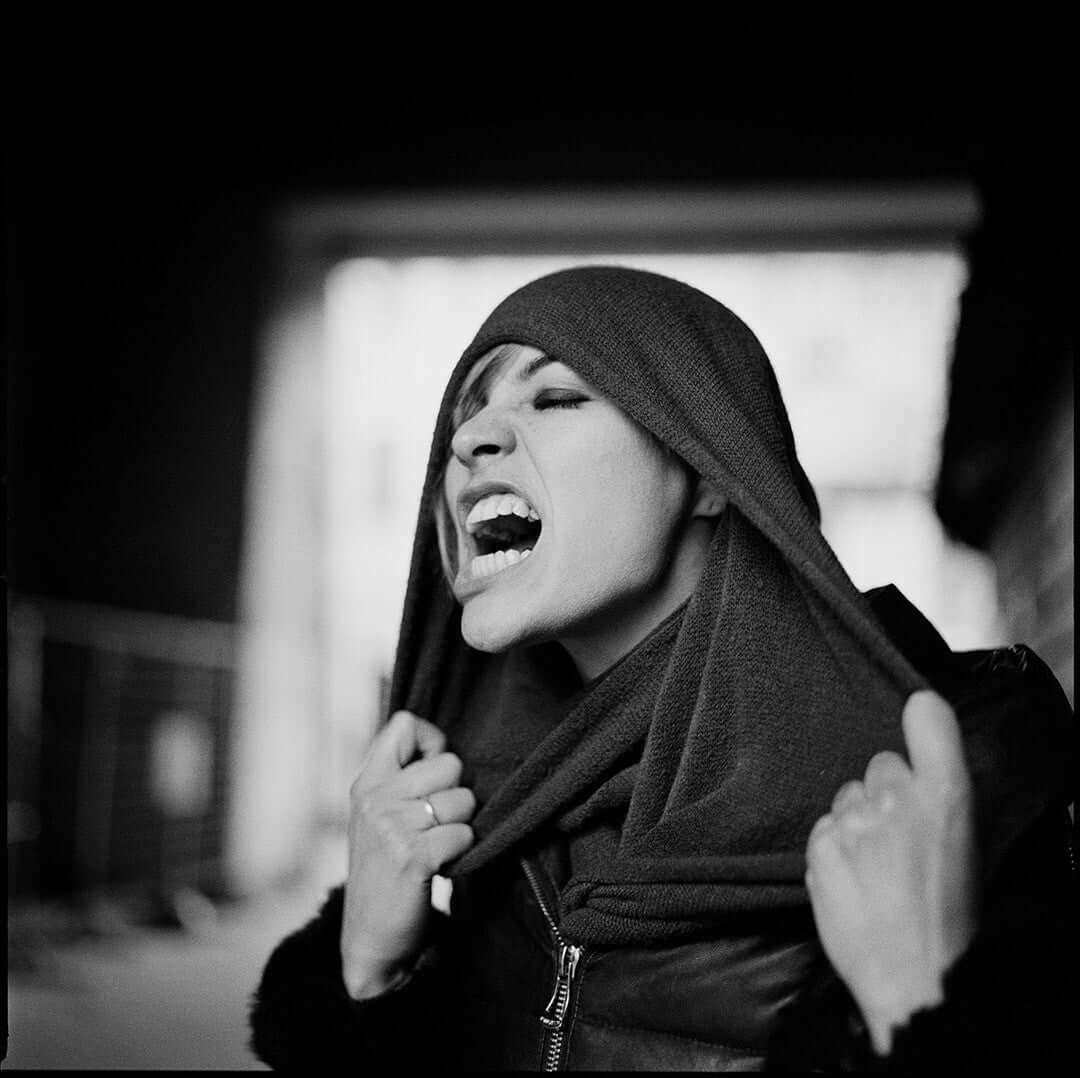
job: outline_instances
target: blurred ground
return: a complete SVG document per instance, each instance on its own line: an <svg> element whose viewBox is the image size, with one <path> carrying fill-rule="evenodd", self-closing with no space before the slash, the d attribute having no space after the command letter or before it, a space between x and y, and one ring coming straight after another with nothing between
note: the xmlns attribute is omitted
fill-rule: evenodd
<svg viewBox="0 0 1080 1078"><path fill-rule="evenodd" d="M247 1003L268 954L278 940L313 915L327 887L340 881L340 842L329 839L302 880L286 889L255 899L219 906L212 917L192 910L193 929L139 927L117 923L65 941L54 931L38 931L30 962L19 958L9 923L8 1050L3 1069L265 1069L247 1049Z"/></svg>

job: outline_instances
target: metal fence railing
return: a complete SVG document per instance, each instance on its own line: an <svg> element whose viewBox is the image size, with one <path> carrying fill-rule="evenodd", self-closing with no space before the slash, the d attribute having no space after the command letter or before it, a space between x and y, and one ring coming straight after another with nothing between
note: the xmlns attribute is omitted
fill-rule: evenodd
<svg viewBox="0 0 1080 1078"><path fill-rule="evenodd" d="M231 625L14 595L9 604L8 864L9 898L15 901L120 894L158 901L181 892L213 896L224 887L221 860L226 801L226 772L236 636Z"/></svg>

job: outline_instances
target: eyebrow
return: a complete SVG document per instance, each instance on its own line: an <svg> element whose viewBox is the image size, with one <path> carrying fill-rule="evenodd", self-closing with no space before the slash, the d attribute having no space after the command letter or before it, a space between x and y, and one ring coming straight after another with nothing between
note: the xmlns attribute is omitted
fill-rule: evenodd
<svg viewBox="0 0 1080 1078"><path fill-rule="evenodd" d="M542 368L557 361L547 354L541 354L528 362L517 374L516 380L521 383L526 382Z"/></svg>

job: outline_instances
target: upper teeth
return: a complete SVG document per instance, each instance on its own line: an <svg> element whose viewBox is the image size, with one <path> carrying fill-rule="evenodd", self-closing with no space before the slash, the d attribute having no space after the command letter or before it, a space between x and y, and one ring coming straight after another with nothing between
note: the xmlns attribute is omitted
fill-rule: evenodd
<svg viewBox="0 0 1080 1078"><path fill-rule="evenodd" d="M531 521L540 520L539 515L525 500L513 493L498 493L486 496L476 503L466 518L466 528L471 534L483 522L498 517L512 514Z"/></svg>

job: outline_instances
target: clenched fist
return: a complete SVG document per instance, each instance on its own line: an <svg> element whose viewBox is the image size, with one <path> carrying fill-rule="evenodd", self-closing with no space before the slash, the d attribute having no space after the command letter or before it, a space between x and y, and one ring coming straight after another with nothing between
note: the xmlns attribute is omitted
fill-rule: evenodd
<svg viewBox="0 0 1080 1078"><path fill-rule="evenodd" d="M835 796L830 813L818 820L808 837L806 881L821 942L834 968L850 989L864 1014L876 1051L888 1053L893 1029L904 1024L916 1010L942 1001L942 975L966 947L975 928L973 819L971 790L958 724L949 704L935 692L915 692L905 705L901 722L911 765L894 752L875 754L862 780L845 783Z"/></svg>
<svg viewBox="0 0 1080 1078"><path fill-rule="evenodd" d="M397 712L373 741L351 788L348 835L349 874L346 882L341 942L343 976L348 993L357 1000L374 996L400 982L418 951L430 913L431 880L441 867L473 845L473 832L467 822L476 810L473 792L459 785L463 766L458 756L445 752L446 738L436 726L408 712Z"/></svg>

